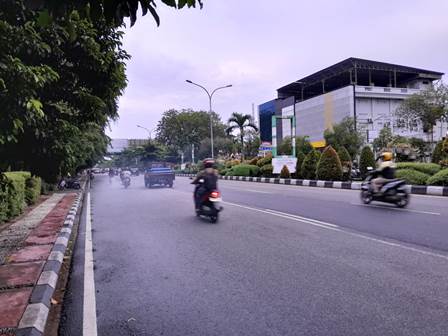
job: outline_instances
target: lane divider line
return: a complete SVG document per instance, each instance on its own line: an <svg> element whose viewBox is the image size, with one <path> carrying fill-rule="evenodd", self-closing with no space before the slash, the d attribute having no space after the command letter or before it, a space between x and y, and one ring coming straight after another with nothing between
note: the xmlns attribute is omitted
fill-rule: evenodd
<svg viewBox="0 0 448 336"><path fill-rule="evenodd" d="M448 262L448 255L440 254L433 252L409 246L398 243L376 238L353 232L348 231L340 228L340 226L303 217L285 213L269 210L265 210L248 206L227 202L222 202L228 205L238 207L249 210L268 214L286 219L293 220L325 229L342 233L355 237L375 242L381 244L402 249L429 256L442 259Z"/></svg>
<svg viewBox="0 0 448 336"><path fill-rule="evenodd" d="M400 211L425 214L440 216L442 214L435 212L423 211L412 209L395 208L393 207L384 206L373 204L369 204L353 203L353 202L349 204L353 205L367 207L380 208L390 210Z"/></svg>
<svg viewBox="0 0 448 336"><path fill-rule="evenodd" d="M86 198L86 217L85 240L85 251L84 274L84 285L83 308L83 336L97 336L97 328L96 305L94 274L94 268L93 247L92 234L91 211L91 207L90 192L88 192Z"/></svg>

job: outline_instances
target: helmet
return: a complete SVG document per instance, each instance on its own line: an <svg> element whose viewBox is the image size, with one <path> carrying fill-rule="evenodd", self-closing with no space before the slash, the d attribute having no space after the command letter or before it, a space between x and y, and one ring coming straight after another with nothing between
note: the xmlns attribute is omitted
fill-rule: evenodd
<svg viewBox="0 0 448 336"><path fill-rule="evenodd" d="M203 164L204 168L213 168L215 164L215 160L211 158L207 158L203 160Z"/></svg>
<svg viewBox="0 0 448 336"><path fill-rule="evenodd" d="M381 156L381 159L384 161L391 161L393 157L393 154L390 152L383 152Z"/></svg>

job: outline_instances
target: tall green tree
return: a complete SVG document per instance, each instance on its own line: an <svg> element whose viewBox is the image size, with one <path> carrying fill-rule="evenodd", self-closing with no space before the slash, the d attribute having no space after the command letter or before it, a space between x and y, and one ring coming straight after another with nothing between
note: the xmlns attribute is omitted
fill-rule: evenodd
<svg viewBox="0 0 448 336"><path fill-rule="evenodd" d="M242 150L242 153L244 153L244 142L246 131L251 129L252 130L258 131L257 126L253 123L252 116L248 114L242 114L237 112L233 112L231 116L228 120L228 126L226 130L227 134L232 134L237 129L239 138Z"/></svg>
<svg viewBox="0 0 448 336"><path fill-rule="evenodd" d="M330 145L334 148L338 149L341 147L345 147L348 151L351 157L355 157L359 152L359 150L363 143L363 138L360 132L356 130L354 119L349 117L345 117L340 123L333 125L333 130L325 130L324 135L325 140L327 145Z"/></svg>
<svg viewBox="0 0 448 336"><path fill-rule="evenodd" d="M373 142L373 147L376 152L380 151L388 147L394 137L393 136L392 131L390 127L386 125L380 131L378 136Z"/></svg>
<svg viewBox="0 0 448 336"><path fill-rule="evenodd" d="M362 149L360 156L360 160L359 167L362 177L365 178L367 174L368 170L369 166L370 167L374 169L376 164L375 165L375 160L373 152L369 146L364 146Z"/></svg>

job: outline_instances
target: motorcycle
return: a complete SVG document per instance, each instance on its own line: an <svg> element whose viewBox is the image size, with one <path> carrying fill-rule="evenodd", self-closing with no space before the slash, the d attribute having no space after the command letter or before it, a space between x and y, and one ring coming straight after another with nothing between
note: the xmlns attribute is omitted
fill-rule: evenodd
<svg viewBox="0 0 448 336"><path fill-rule="evenodd" d="M128 188L130 185L131 181L130 177L124 177L122 182L125 188Z"/></svg>
<svg viewBox="0 0 448 336"><path fill-rule="evenodd" d="M361 199L364 204L368 204L373 201L377 201L395 204L397 207L402 208L406 207L408 205L410 197L408 189L407 189L405 180L399 179L392 179L385 182L378 193L375 193L373 189L372 180L377 177L378 173L374 169L369 169L368 175L362 184L361 189Z"/></svg>
<svg viewBox="0 0 448 336"><path fill-rule="evenodd" d="M81 187L81 185L78 179L76 178L63 178L58 185L58 190L71 189L80 189Z"/></svg>
<svg viewBox="0 0 448 336"><path fill-rule="evenodd" d="M199 200L199 204L195 214L199 217L208 217L211 223L216 223L219 217L219 213L223 208L218 204L222 201L220 192L217 190L213 190L204 193ZM196 197L197 193L201 187L204 182L204 179L200 179L196 185L194 193L194 200L196 203Z"/></svg>

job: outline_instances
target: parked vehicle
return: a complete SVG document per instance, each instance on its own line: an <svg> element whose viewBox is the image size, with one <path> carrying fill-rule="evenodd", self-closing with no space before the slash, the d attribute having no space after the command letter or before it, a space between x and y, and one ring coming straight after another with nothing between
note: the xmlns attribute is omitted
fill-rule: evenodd
<svg viewBox="0 0 448 336"><path fill-rule="evenodd" d="M79 189L82 187L78 178L62 178L58 185L58 190L71 189Z"/></svg>
<svg viewBox="0 0 448 336"><path fill-rule="evenodd" d="M144 175L144 179L145 187L150 188L156 185L163 186L167 186L172 188L174 183L175 177L175 173L171 168L158 165L154 165L150 168L147 168Z"/></svg>
<svg viewBox="0 0 448 336"><path fill-rule="evenodd" d="M204 193L199 200L199 204L197 205L195 203L196 214L199 217L208 217L211 223L216 223L219 217L219 213L223 208L218 204L222 201L220 192L217 190L212 190ZM196 197L197 193L201 187L204 182L204 179L199 179L195 185L194 196L193 194L194 204L196 201Z"/></svg>
<svg viewBox="0 0 448 336"><path fill-rule="evenodd" d="M407 206L410 199L410 195L408 189L407 189L405 180L399 179L392 179L385 182L382 186L379 192L375 193L372 184L372 180L377 177L378 173L375 170L371 169L368 174L361 187L361 199L365 204L369 204L373 201L377 201L396 204L398 207L402 208Z"/></svg>

